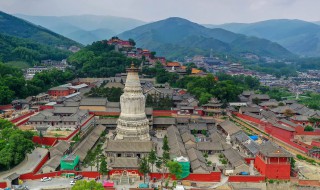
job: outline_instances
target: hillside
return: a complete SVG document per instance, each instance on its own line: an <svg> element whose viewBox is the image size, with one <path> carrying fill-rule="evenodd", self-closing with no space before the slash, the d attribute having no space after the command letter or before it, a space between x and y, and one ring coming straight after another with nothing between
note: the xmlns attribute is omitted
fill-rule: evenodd
<svg viewBox="0 0 320 190"><path fill-rule="evenodd" d="M108 16L88 15L66 16L57 17L55 16L34 16L24 15L18 14L20 15L15 15L18 17L49 29L57 33L67 37L83 44L91 44L92 42L107 39L117 34L134 28L141 25L145 24L145 22L138 20L127 18Z"/></svg>
<svg viewBox="0 0 320 190"><path fill-rule="evenodd" d="M69 56L71 52L52 47L53 46L44 45L33 41L29 39L18 38L6 35L0 34L0 62L19 61L26 62L30 65L33 63L39 62L42 60L47 59L60 60L64 59Z"/></svg>
<svg viewBox="0 0 320 190"><path fill-rule="evenodd" d="M320 56L320 25L317 24L299 20L293 20L281 19L279 20L269 20L250 24L234 23L219 25L208 25L212 28L222 28L233 32L267 39L274 42L278 43L292 52L304 56Z"/></svg>
<svg viewBox="0 0 320 190"><path fill-rule="evenodd" d="M68 48L73 45L80 46L78 43L65 37L55 33L45 28L38 26L35 25L31 23L0 11L0 33L3 34L12 36L20 38L28 39L32 40L41 44L48 45L61 48Z"/></svg>
<svg viewBox="0 0 320 190"><path fill-rule="evenodd" d="M159 21L141 26L118 35L121 38L126 39L131 38L135 40L137 44L137 47L147 48L157 52L157 55L167 56L170 59L175 59L183 57L187 55L205 54L209 54L210 49L213 49L217 53L240 54L250 52L263 56L282 57L288 57L293 56L289 51L277 44L266 40L238 34L221 29L210 29L200 25L181 18L169 18L164 20Z"/></svg>

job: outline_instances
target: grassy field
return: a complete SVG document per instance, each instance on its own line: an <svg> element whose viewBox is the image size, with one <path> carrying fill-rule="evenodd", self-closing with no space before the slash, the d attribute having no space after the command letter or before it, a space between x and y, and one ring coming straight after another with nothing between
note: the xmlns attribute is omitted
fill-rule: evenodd
<svg viewBox="0 0 320 190"><path fill-rule="evenodd" d="M14 67L20 68L21 69L25 69L30 67L30 66L27 62L21 61L9 61L11 62L7 62L4 64L10 65Z"/></svg>

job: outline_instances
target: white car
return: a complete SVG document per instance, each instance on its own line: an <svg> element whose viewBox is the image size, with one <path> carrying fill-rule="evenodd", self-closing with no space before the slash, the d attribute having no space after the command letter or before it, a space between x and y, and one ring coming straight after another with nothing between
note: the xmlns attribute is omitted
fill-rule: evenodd
<svg viewBox="0 0 320 190"><path fill-rule="evenodd" d="M43 177L42 179L41 177L41 182L51 181L53 179L50 177Z"/></svg>
<svg viewBox="0 0 320 190"><path fill-rule="evenodd" d="M70 185L72 186L75 185L76 181L75 180L71 180L73 181L70 181Z"/></svg>

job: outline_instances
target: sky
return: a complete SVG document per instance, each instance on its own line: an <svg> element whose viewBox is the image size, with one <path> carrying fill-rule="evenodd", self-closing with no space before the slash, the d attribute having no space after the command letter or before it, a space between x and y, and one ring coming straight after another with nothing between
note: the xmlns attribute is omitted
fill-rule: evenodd
<svg viewBox="0 0 320 190"><path fill-rule="evenodd" d="M271 19L297 19L309 21L320 21L320 0L0 0L0 10L10 14L21 14L41 16L56 16L79 15L87 14L98 15L106 15L133 18L148 22L160 20L170 17L182 17L201 24L218 24L234 22L248 23L253 22Z"/></svg>

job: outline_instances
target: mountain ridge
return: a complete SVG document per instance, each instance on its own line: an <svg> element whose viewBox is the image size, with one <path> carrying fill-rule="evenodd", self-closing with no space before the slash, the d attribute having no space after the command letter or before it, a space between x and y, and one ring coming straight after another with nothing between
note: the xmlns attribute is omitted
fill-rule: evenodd
<svg viewBox="0 0 320 190"><path fill-rule="evenodd" d="M243 53L250 52L259 54L265 56L286 57L293 56L289 51L277 44L266 40L252 37L248 37L242 34L238 34L222 29L210 29L198 24L182 18L176 17L172 17L167 19L158 21L137 27L133 29L120 34L118 36L124 39L133 38L136 42L138 47L140 47L151 49L164 56L168 56L170 58L177 58L177 56L171 56L167 51L165 46L175 48L175 51L181 51L181 49L185 49L184 53L191 54L187 51L194 51L194 55L200 52L208 54L210 49L220 49L216 52L223 53ZM197 40L192 43L197 45L194 48L190 47L190 41ZM212 43L208 43L203 39L211 40ZM263 47L272 47L270 50ZM236 42L242 43L237 46ZM239 46L244 45L242 49ZM223 51L224 48L227 52ZM259 48L258 51L255 49ZM180 57L184 55L179 55Z"/></svg>
<svg viewBox="0 0 320 190"><path fill-rule="evenodd" d="M147 23L146 22L135 19L123 17L110 16L92 15L82 15L60 16L33 16L29 15L17 14L18 17L49 29L62 35L66 36L83 44L91 44L92 42L107 39L117 34L144 24ZM94 32L96 30L100 30L103 29L110 31L103 36ZM78 37L81 36L81 38Z"/></svg>
<svg viewBox="0 0 320 190"><path fill-rule="evenodd" d="M0 33L7 35L13 36L19 38L29 39L44 45L48 45L58 47L62 47L63 45L66 49L73 45L80 46L82 46L80 44L63 36L53 32L43 27L34 24L11 15L4 12L0 11Z"/></svg>
<svg viewBox="0 0 320 190"><path fill-rule="evenodd" d="M304 56L320 56L320 25L313 23L296 19L274 19L252 23L230 23L219 25L205 25L207 26L217 28L221 28L237 33L239 33L266 39L278 43L292 52Z"/></svg>

